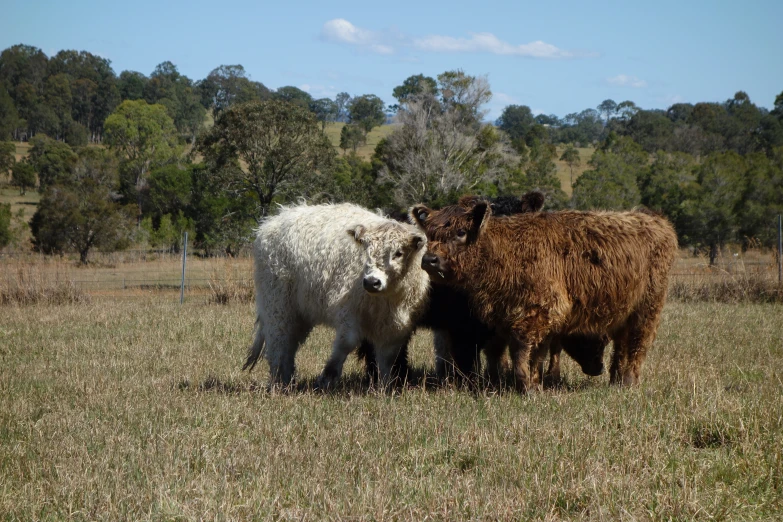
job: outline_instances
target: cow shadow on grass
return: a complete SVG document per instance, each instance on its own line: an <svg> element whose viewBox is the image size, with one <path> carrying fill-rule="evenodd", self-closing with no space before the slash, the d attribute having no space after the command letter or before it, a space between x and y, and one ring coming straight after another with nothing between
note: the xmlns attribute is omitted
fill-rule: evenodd
<svg viewBox="0 0 783 522"><path fill-rule="evenodd" d="M512 394L517 393L513 376L510 371L502 376L499 383L491 383L482 377L466 378L455 380L440 380L430 368L412 366L403 378L398 377L386 385L382 385L361 372L345 373L336 385L327 389L318 386L318 375L296 380L288 386L270 385L265 377L261 379L223 378L212 374L198 382L192 382L187 379L180 380L175 386L179 391L194 391L198 393L240 394L251 393L274 395L316 394L334 396L377 395L375 394L395 395L415 390L435 393L446 390L467 393L477 396ZM606 384L599 378L585 378L574 380L562 378L556 381L546 380L538 391L558 393L583 392Z"/></svg>

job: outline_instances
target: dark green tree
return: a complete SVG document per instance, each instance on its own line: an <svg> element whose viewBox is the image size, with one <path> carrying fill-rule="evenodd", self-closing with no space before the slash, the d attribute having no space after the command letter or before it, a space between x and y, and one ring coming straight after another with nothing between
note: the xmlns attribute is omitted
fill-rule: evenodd
<svg viewBox="0 0 783 522"><path fill-rule="evenodd" d="M304 108L309 109L313 100L310 94L294 86L284 86L276 90L273 94L273 98L278 100L287 102Z"/></svg>
<svg viewBox="0 0 783 522"><path fill-rule="evenodd" d="M600 103L597 108L600 114L602 114L604 118L604 122L608 125L611 119L616 113L618 109L617 103L610 99L607 99Z"/></svg>
<svg viewBox="0 0 783 522"><path fill-rule="evenodd" d="M349 123L357 125L364 131L365 135L374 128L383 124L386 119L383 101L375 95L367 94L368 95L359 96L352 99L348 107L349 115Z"/></svg>
<svg viewBox="0 0 783 522"><path fill-rule="evenodd" d="M670 119L661 111L650 111L640 110L633 115L628 122L626 128L626 133L635 141L641 145L643 149L649 153L655 152L659 150L673 150L674 146L673 142L674 138L674 126Z"/></svg>
<svg viewBox="0 0 783 522"><path fill-rule="evenodd" d="M251 81L247 75L242 65L222 65L210 72L206 79L198 83L198 89L201 95L201 103L207 109L211 109L218 113L235 104L269 99L272 95L271 91L261 83Z"/></svg>
<svg viewBox="0 0 783 522"><path fill-rule="evenodd" d="M336 95L335 100L337 107L337 114L336 121L344 122L348 122L348 108L351 98L350 94L346 92L341 92Z"/></svg>
<svg viewBox="0 0 783 522"><path fill-rule="evenodd" d="M62 50L49 60L48 71L49 76L65 74L69 79L72 98L71 113L72 119L85 127L89 132L91 141L100 141L102 134L102 129L105 119L114 109L120 101L120 95L117 85L117 78L109 60L85 51Z"/></svg>
<svg viewBox="0 0 783 522"><path fill-rule="evenodd" d="M264 102L252 102L231 107L220 113L213 126L199 140L198 148L210 170L221 179L225 190L238 199L247 200L252 197L253 206L245 211L241 218L251 217L257 219L267 215L273 200L288 201L309 191L318 191L324 181L318 170L329 164L333 158L334 150L315 117L309 110L286 102L271 100Z"/></svg>
<svg viewBox="0 0 783 522"><path fill-rule="evenodd" d="M45 253L78 252L81 264L87 263L89 252L95 248L103 248L112 250L126 246L132 226L129 217L115 200L118 183L116 160L108 151L97 149L84 149L74 169L71 179L47 188L31 221L34 248Z"/></svg>
<svg viewBox="0 0 783 522"><path fill-rule="evenodd" d="M638 182L642 204L648 208L662 213L667 216L681 235L688 232L689 224L687 219L683 215L683 203L689 199L693 199L697 197L698 186L694 172L697 164L696 159L691 155L679 152L665 152L661 151L656 154L653 162L649 169L642 169L638 178Z"/></svg>
<svg viewBox="0 0 783 522"><path fill-rule="evenodd" d="M561 122L557 116L553 114L548 115L540 114L535 117L535 122L540 125L547 126L559 126Z"/></svg>
<svg viewBox="0 0 783 522"><path fill-rule="evenodd" d="M682 215L687 224L687 230L682 231L681 241L698 246L708 247L710 264L714 264L721 247L728 241L736 238L739 226L738 215L746 183L743 177L745 166L743 158L734 151L710 155L695 171L698 186L693 197L682 203Z"/></svg>
<svg viewBox="0 0 783 522"><path fill-rule="evenodd" d="M10 204L0 204L0 249L1 249L8 245L12 241L11 220L11 211Z"/></svg>
<svg viewBox="0 0 783 522"><path fill-rule="evenodd" d="M11 139L17 135L18 128L24 124L19 118L18 113L13 100L1 82L0 83L0 140Z"/></svg>
<svg viewBox="0 0 783 522"><path fill-rule="evenodd" d="M0 176L5 177L10 171L15 163L16 145L12 142L4 142L0 141Z"/></svg>
<svg viewBox="0 0 783 522"><path fill-rule="evenodd" d="M29 162L38 174L39 184L39 191L44 192L48 186L58 183L71 176L72 170L77 160L77 156L69 145L52 139L45 135L40 134L29 141L32 145L29 151Z"/></svg>
<svg viewBox="0 0 783 522"><path fill-rule="evenodd" d="M39 116L46 113L41 108L44 83L47 75L48 57L37 47L19 44L3 50L0 56L0 93L5 88L13 101L17 114L17 121L18 128L14 128L14 139L19 140L25 135L30 136L34 134L40 126L39 121Z"/></svg>
<svg viewBox="0 0 783 522"><path fill-rule="evenodd" d="M145 216L151 217L156 227L163 215L177 216L181 213L186 212L190 204L192 188L191 168L183 168L175 164L170 164L151 171L148 178L148 188L143 205Z"/></svg>
<svg viewBox="0 0 783 522"><path fill-rule="evenodd" d="M404 103L410 97L424 93L428 93L438 96L438 88L436 80L433 78L419 74L410 76L400 85L394 88L392 93L394 98L397 99L399 105L392 105L394 111L398 110L400 105Z"/></svg>
<svg viewBox="0 0 783 522"><path fill-rule="evenodd" d="M355 153L356 153L358 147L366 142L366 137L362 129L356 125L350 124L345 124L341 130L339 147L343 150L344 155L349 148Z"/></svg>
<svg viewBox="0 0 783 522"><path fill-rule="evenodd" d="M745 188L737 217L739 227L738 234L746 245L751 239L760 241L763 246L774 247L777 242L777 216L783 213L783 147L777 147L768 154L754 153L744 157L745 171L742 175L745 183Z"/></svg>
<svg viewBox="0 0 783 522"><path fill-rule="evenodd" d="M134 71L123 71L118 78L118 88L121 101L142 99L149 79L142 73Z"/></svg>
<svg viewBox="0 0 783 522"><path fill-rule="evenodd" d="M510 105L505 107L499 118L497 119L495 124L502 130L507 133L512 142L523 139L536 123L531 110L528 106L522 105Z"/></svg>
<svg viewBox="0 0 783 522"><path fill-rule="evenodd" d="M382 207L390 204L390 199L384 199L376 181L371 163L353 153L335 160L331 171L334 182L333 197L334 201L348 201L368 207Z"/></svg>
<svg viewBox="0 0 783 522"><path fill-rule="evenodd" d="M648 166L648 156L640 146L628 137L620 137L610 134L606 141L594 153L589 163L591 169L586 171L579 177L574 185L572 197L572 206L579 209L627 210L641 203L637 180Z"/></svg>
<svg viewBox="0 0 783 522"><path fill-rule="evenodd" d="M577 167L581 165L581 159L580 154L578 149L573 146L574 145L569 144L564 151L560 157L560 161L564 161L569 167L570 175L570 184L573 188L574 183L573 172L574 167Z"/></svg>
<svg viewBox="0 0 783 522"><path fill-rule="evenodd" d="M107 119L105 123L106 142L111 150L120 158L121 189L126 198L130 201L136 200L140 219L142 210L142 196L147 186L147 176L151 170L176 161L179 151L176 128L165 107L157 104L151 105L142 100L125 100Z"/></svg>
<svg viewBox="0 0 783 522"><path fill-rule="evenodd" d="M310 109L315 115L317 120L321 122L322 130L325 130L327 122L328 123L336 121L338 110L337 104L332 100L328 98L324 98L315 100L310 103Z"/></svg>
<svg viewBox="0 0 783 522"><path fill-rule="evenodd" d="M23 161L17 162L13 165L11 177L11 185L19 187L20 191L20 195L25 195L27 188L34 188L36 181L35 170L31 164L28 161L24 160Z"/></svg>
<svg viewBox="0 0 783 522"><path fill-rule="evenodd" d="M167 61L158 65L151 75L145 87L144 95L147 102L151 104L159 104L165 107L180 135L192 142L203 124L206 111L201 104L201 94L196 89L192 81L186 76L181 74L173 63Z"/></svg>

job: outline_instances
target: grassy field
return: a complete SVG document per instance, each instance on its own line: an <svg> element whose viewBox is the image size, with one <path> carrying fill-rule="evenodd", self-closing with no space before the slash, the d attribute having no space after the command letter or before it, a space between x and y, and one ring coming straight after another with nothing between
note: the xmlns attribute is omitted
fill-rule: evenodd
<svg viewBox="0 0 783 522"><path fill-rule="evenodd" d="M20 209L24 211L24 218L27 222L31 219L36 210L37 205L40 199L40 194L34 189L28 189L25 195L21 195L18 188L0 182L0 203L10 203L12 215L17 215Z"/></svg>
<svg viewBox="0 0 783 522"><path fill-rule="evenodd" d="M392 133L396 125L383 125L373 129L367 136L367 140L365 144L357 149L357 154L366 160L370 159L376 147L380 140ZM342 151L339 147L341 130L346 124L338 122L326 124L326 133L333 145L341 155Z"/></svg>
<svg viewBox="0 0 783 522"><path fill-rule="evenodd" d="M347 367L346 386L328 395L307 391L284 394L265 392L266 369L262 363L251 375L239 371L253 326L252 305L177 304L159 296L119 301L96 298L83 305L0 307L0 507L3 520L400 520L777 520L783 515L783 305L668 304L655 346L645 364L643 385L632 389L609 388L606 377L585 378L570 360L563 362L568 386L522 397L513 393L469 392L448 388L412 387L395 394L378 393L361 385L360 369L352 359ZM304 382L315 378L326 358L332 332L318 328L298 354L298 373ZM423 331L415 336L412 351L414 365L432 371L431 335Z"/></svg>
<svg viewBox="0 0 783 522"><path fill-rule="evenodd" d="M557 168L556 174L561 183L562 190L570 197L572 193L571 179L572 175L571 170L566 162L558 160L565 150L565 146L559 146L557 149L557 155L555 159L555 163ZM580 159L580 165L573 168L573 181L575 182L582 173L589 169L588 163L595 149L591 147L587 148L578 148Z"/></svg>

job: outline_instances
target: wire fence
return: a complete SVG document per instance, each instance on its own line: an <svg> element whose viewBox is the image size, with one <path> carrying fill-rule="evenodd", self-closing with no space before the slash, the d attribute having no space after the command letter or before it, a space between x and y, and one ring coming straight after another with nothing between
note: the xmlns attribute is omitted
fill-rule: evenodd
<svg viewBox="0 0 783 522"><path fill-rule="evenodd" d="M61 258L36 254L0 254L0 289L22 286L65 283L90 295L119 298L144 296L153 293L177 293L184 287L185 298L214 299L216 294L235 295L252 293L252 257L249 250L233 257L221 256L188 255L183 280L182 253L169 250L128 250L119 252L93 253L90 265L80 266L75 258ZM753 248L743 252L739 246L731 246L721 249L712 265L706 253L685 248L681 250L670 275L672 283L711 283L749 278L770 282L778 281L780 277L780 244L774 249Z"/></svg>

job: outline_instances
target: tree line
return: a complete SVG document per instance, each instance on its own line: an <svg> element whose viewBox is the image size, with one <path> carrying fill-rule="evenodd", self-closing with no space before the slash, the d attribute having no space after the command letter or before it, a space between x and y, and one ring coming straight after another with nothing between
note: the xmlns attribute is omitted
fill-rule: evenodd
<svg viewBox="0 0 783 522"><path fill-rule="evenodd" d="M604 101L596 107L561 119L553 115L534 115L528 106L508 105L496 122L486 122L486 106L493 96L487 80L456 69L431 77L420 74L406 78L393 92L396 103L385 107L379 96L339 94L333 99L315 100L297 87L270 88L249 79L241 65L218 66L205 79L193 82L168 61L158 65L149 77L128 70L115 77L108 61L85 52L62 51L50 59L31 46L14 46L0 53L0 133L3 139L29 140L29 157L14 162L14 143L0 143L0 168L21 191L36 188L42 196L30 225L35 249L48 253L77 252L84 263L92 249L115 249L132 243L177 249L185 230L206 254L221 251L233 253L247 243L258 221L281 205L303 198L314 202L351 201L373 208L400 210L417 201L436 206L453 202L464 193L503 195L537 189L546 192L549 209L625 209L641 205L665 213L676 226L682 243L707 250L712 260L725 242L772 244L774 216L783 210L783 93L777 97L772 112L754 105L743 91L723 103L674 104L666 111L640 109L631 102ZM594 147L587 171L572 182L572 195L565 194L557 177L555 160L560 159L572 169L581 163L578 147ZM369 132L392 116L396 125L367 161L355 153ZM343 121L338 154L324 132L328 122ZM8 207L0 207L0 247L9 241L8 224L14 219ZM204 125L209 113L214 124Z"/></svg>

